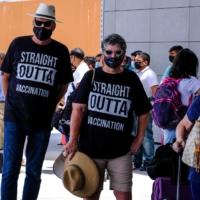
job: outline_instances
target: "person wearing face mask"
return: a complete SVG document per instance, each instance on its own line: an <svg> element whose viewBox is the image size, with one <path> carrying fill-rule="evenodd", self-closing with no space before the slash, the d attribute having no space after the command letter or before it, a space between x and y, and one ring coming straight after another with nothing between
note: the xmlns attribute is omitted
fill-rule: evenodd
<svg viewBox="0 0 200 200"><path fill-rule="evenodd" d="M140 79L145 91L147 96L148 96L150 102L152 103L153 97L158 87L158 83L157 76L153 70L149 68L150 62L150 57L147 53L141 52L137 54L135 60L135 66L136 70L135 71L138 76ZM139 150L133 157L133 168L136 167L140 167L141 172L146 170L146 168L147 164L153 159L154 153L154 143L152 126L153 120L151 114L150 115L145 133L145 136L142 144ZM137 128L137 123L134 124L134 129L133 133L135 136ZM135 119L137 119L137 116L135 116Z"/></svg>
<svg viewBox="0 0 200 200"><path fill-rule="evenodd" d="M56 22L60 22L55 17L55 7L52 5L47 5L41 2L35 14L27 14L34 18L32 22L34 36L29 36L17 37L11 42L1 67L2 74L2 87L5 98L4 127L4 160L2 176L1 191L1 200L12 200L17 199L17 183L21 165L24 144L26 136L28 137L26 152L26 176L22 196L22 200L36 200L39 192L41 180L41 174L42 166L49 141L50 135L52 129L51 122L56 106L67 90L68 84L73 81L71 66L68 48L64 45L50 38L56 27Z"/></svg>
<svg viewBox="0 0 200 200"><path fill-rule="evenodd" d="M68 97L73 90L74 90L72 84L73 83L75 87L80 83L84 75L89 69L88 65L84 62L84 51L80 48L74 48L70 53L70 60L72 65L76 67L76 71L73 74L73 79L74 79L72 83L70 83L67 91L65 95L65 99L66 101Z"/></svg>
<svg viewBox="0 0 200 200"><path fill-rule="evenodd" d="M73 109L70 124L70 138L67 144L65 153L72 159L77 149L92 158L99 170L100 180L99 186L96 192L90 197L83 200L98 200L103 189L104 173L106 169L110 178L111 189L113 189L116 199L125 200L132 200L132 154L136 153L142 143L144 136L147 123L152 106L149 101L141 83L138 77L134 72L120 66L126 53L126 42L119 34L111 34L104 38L101 45L102 51L102 58L104 62L103 67L96 68L94 73L93 70L86 72L79 86L73 95ZM133 129L133 110L138 117L138 125L137 134L134 138L131 133Z"/></svg>
<svg viewBox="0 0 200 200"><path fill-rule="evenodd" d="M173 64L174 59L178 53L180 51L184 48L183 47L179 45L175 46L174 46L170 48L169 53L169 61ZM161 83L162 81L162 80L170 75L170 70L172 66L173 65L171 65L167 67L162 78L161 79Z"/></svg>
<svg viewBox="0 0 200 200"><path fill-rule="evenodd" d="M95 67L95 61L96 63L95 57L90 56L86 56L85 58L84 56L84 61L88 66L90 70L93 70Z"/></svg>
<svg viewBox="0 0 200 200"><path fill-rule="evenodd" d="M70 83L64 98L67 103L67 99L69 96L74 90L74 85L76 89L79 85L84 75L89 69L88 65L84 62L84 51L80 48L74 48L70 53L70 57L71 65L73 65L76 69L73 74L73 82ZM70 137L66 135L65 137L66 141L67 143Z"/></svg>
<svg viewBox="0 0 200 200"><path fill-rule="evenodd" d="M122 61L121 66L129 70L133 71L134 68L131 66L131 58L128 56L124 56L123 63Z"/></svg>
<svg viewBox="0 0 200 200"><path fill-rule="evenodd" d="M143 51L138 50L131 53L131 67L132 65L134 71L135 68L135 64L134 66L136 56L138 52L139 53Z"/></svg>
<svg viewBox="0 0 200 200"><path fill-rule="evenodd" d="M96 60L95 68L101 67L100 61L101 59L102 54L100 53L101 54L97 54L95 58Z"/></svg>

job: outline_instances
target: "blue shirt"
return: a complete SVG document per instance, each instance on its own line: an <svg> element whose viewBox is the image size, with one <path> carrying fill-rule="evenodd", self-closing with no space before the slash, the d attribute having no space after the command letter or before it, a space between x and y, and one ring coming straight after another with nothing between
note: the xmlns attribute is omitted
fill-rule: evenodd
<svg viewBox="0 0 200 200"><path fill-rule="evenodd" d="M130 65L127 64L123 67L131 71L133 71L135 69Z"/></svg>
<svg viewBox="0 0 200 200"><path fill-rule="evenodd" d="M170 72L170 70L172 66L171 65L167 67L162 78L161 79L161 83L163 79L169 76Z"/></svg>
<svg viewBox="0 0 200 200"><path fill-rule="evenodd" d="M200 114L200 95L198 96L197 96L191 105L187 112L188 119L193 123L195 123L195 119L196 120L199 118ZM200 183L200 172L198 173L197 174L196 169L191 167L189 172L189 176L188 179L193 182Z"/></svg>
<svg viewBox="0 0 200 200"><path fill-rule="evenodd" d="M200 95L198 95L192 103L188 110L187 111L187 115L189 120L193 123L195 123L195 119L196 120L199 118L200 114Z"/></svg>
<svg viewBox="0 0 200 200"><path fill-rule="evenodd" d="M0 101L4 101L5 99L3 94L2 85L1 86L2 80L2 75L0 75Z"/></svg>

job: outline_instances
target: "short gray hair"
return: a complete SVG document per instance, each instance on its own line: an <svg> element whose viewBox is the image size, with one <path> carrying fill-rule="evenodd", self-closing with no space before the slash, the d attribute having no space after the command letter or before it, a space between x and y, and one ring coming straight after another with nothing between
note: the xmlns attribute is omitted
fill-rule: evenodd
<svg viewBox="0 0 200 200"><path fill-rule="evenodd" d="M127 46L125 41L123 37L117 34L113 34L115 33L111 34L105 37L102 42L101 45L102 50L104 51L106 47L106 46L110 44L111 45L117 45L124 51L126 50Z"/></svg>

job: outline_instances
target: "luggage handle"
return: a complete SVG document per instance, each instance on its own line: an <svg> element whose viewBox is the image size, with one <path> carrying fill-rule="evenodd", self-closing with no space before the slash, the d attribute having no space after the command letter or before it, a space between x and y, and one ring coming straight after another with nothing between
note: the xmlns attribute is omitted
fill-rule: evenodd
<svg viewBox="0 0 200 200"><path fill-rule="evenodd" d="M178 154L178 157L179 155L178 160L178 169L177 184L177 193L176 200L179 200L180 198L180 190L181 176L181 163L183 151L183 148L182 147L178 147L178 152L177 150Z"/></svg>

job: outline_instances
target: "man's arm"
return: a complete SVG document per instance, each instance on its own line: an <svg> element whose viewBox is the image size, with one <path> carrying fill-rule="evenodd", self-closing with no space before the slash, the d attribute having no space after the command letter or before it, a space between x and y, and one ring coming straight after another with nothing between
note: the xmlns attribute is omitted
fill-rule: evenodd
<svg viewBox="0 0 200 200"><path fill-rule="evenodd" d="M199 88L196 93L199 94L200 94L200 88Z"/></svg>
<svg viewBox="0 0 200 200"><path fill-rule="evenodd" d="M66 146L66 150L65 151L66 155L70 154L69 159L71 160L77 150L78 146L78 141L81 124L86 110L86 104L72 103L72 109L73 107L70 123L70 137L69 141Z"/></svg>
<svg viewBox="0 0 200 200"><path fill-rule="evenodd" d="M156 91L158 87L158 85L155 85L151 87L152 93L153 97L154 96Z"/></svg>
<svg viewBox="0 0 200 200"><path fill-rule="evenodd" d="M147 113L142 115L138 117L138 123L137 134L133 141L131 148L132 153L135 154L137 152L140 147L142 143L144 138L147 125L148 124L149 116L150 113L149 112Z"/></svg>
<svg viewBox="0 0 200 200"><path fill-rule="evenodd" d="M2 80L2 88L4 96L5 97L6 97L9 85L11 76L12 75L4 72L3 71Z"/></svg>
<svg viewBox="0 0 200 200"><path fill-rule="evenodd" d="M60 87L58 94L57 103L58 104L61 100L67 91L68 87L68 83L66 84L61 84Z"/></svg>
<svg viewBox="0 0 200 200"><path fill-rule="evenodd" d="M181 120L176 129L176 141L173 145L173 149L177 152L178 151L178 147L182 146L184 148L185 146L187 134L190 132L194 124L189 120L187 114L186 114L182 120Z"/></svg>

